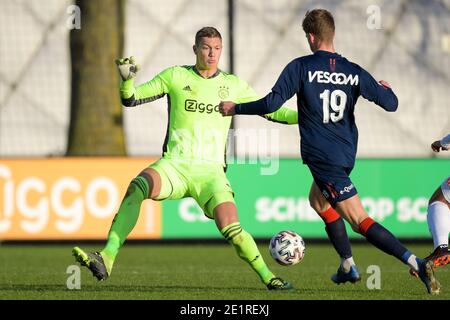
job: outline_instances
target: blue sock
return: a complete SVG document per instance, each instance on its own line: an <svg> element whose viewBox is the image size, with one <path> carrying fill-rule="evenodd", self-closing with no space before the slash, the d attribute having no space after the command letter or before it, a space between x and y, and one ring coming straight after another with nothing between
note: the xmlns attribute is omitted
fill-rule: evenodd
<svg viewBox="0 0 450 320"><path fill-rule="evenodd" d="M406 264L408 265L417 272L419 271L419 265L425 262L424 261L424 260L415 256L411 252L407 250L403 255L402 257L402 261Z"/></svg>
<svg viewBox="0 0 450 320"><path fill-rule="evenodd" d="M341 258L346 259L352 257L352 252L351 247L348 236L346 231L345 224L342 218L340 218L330 223L326 223L325 229L329 238L335 249Z"/></svg>
<svg viewBox="0 0 450 320"><path fill-rule="evenodd" d="M394 235L381 225L377 223L373 223L366 231L365 236L369 242L379 249L388 254L394 256L406 264L405 258L407 255L408 250L404 247Z"/></svg>

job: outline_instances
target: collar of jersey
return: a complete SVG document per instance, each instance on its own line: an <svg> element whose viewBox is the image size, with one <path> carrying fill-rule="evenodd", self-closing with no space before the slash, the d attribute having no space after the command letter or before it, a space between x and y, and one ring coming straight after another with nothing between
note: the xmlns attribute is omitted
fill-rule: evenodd
<svg viewBox="0 0 450 320"><path fill-rule="evenodd" d="M314 53L315 55L326 56L340 56L337 52L333 53L328 51L321 50L319 50Z"/></svg>
<svg viewBox="0 0 450 320"><path fill-rule="evenodd" d="M195 66L196 65L192 66L193 71L203 79L211 79L217 77L221 72L221 70L219 69L217 69L216 73L215 73L211 76L207 78L203 77L199 72Z"/></svg>

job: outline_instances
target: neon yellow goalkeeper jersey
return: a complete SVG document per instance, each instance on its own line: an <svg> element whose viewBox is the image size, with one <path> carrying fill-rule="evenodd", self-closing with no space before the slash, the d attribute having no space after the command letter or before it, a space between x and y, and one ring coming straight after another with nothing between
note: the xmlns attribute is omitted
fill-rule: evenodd
<svg viewBox="0 0 450 320"><path fill-rule="evenodd" d="M203 163L212 163L225 165L225 156L228 133L231 123L231 117L223 117L219 111L219 101L233 101L237 103L242 103L261 99L248 84L236 76L219 70L212 76L204 79L198 72L194 66L175 66L162 71L151 80L134 88L133 79L121 82L120 91L123 106L132 107L158 99L168 95L168 121L167 132L163 148L163 157L167 159L177 159ZM298 123L297 111L284 107L271 114L264 116L269 120L289 124L294 124Z"/></svg>

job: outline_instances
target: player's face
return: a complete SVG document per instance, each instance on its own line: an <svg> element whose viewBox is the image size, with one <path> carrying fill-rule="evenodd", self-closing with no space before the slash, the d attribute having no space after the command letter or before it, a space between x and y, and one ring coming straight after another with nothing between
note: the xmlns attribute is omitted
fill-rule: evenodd
<svg viewBox="0 0 450 320"><path fill-rule="evenodd" d="M221 39L216 37L212 38L208 37L202 37L198 46L194 46L194 51L197 57L197 64L200 68L208 70L212 70L217 69L217 65L218 65L222 50L222 43Z"/></svg>

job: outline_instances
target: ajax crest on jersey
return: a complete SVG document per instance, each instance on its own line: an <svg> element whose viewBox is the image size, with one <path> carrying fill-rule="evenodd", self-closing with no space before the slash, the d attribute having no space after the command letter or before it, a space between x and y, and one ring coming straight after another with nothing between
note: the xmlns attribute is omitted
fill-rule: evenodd
<svg viewBox="0 0 450 320"><path fill-rule="evenodd" d="M300 235L293 231L281 231L272 237L270 242L269 249L270 253L274 260L280 264L285 266L292 265L299 263L304 258L305 252L305 243L303 239Z"/></svg>
<svg viewBox="0 0 450 320"><path fill-rule="evenodd" d="M229 88L225 86L220 86L218 93L219 98L222 99L227 99L229 96Z"/></svg>

